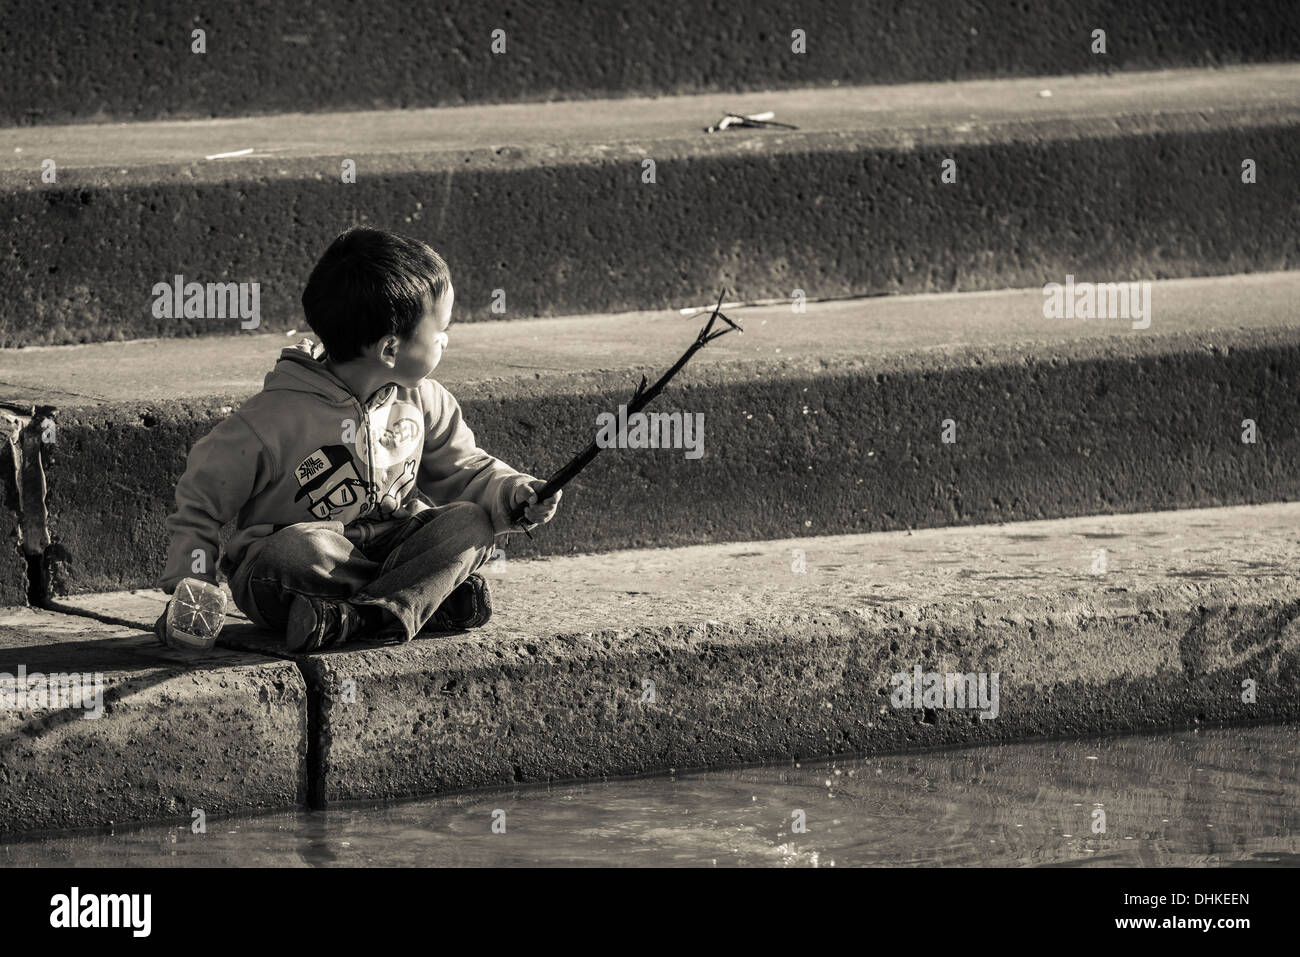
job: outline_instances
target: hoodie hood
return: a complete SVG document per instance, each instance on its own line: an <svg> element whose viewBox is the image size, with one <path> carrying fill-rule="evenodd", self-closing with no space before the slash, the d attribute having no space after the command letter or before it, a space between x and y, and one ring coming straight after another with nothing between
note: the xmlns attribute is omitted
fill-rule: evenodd
<svg viewBox="0 0 1300 957"><path fill-rule="evenodd" d="M306 393L336 406L349 406L361 404L359 400L340 379L328 370L324 363L324 347L305 338L293 346L282 349L276 364L264 379L263 392L286 391ZM372 409L382 406L395 394L396 387L391 385L380 390L368 407Z"/></svg>
<svg viewBox="0 0 1300 957"><path fill-rule="evenodd" d="M290 391L308 393L335 405L353 404L356 400L344 383L328 371L324 363L324 351L322 346L312 344L310 339L304 339L295 345L281 350L279 358L271 372L265 377L263 392Z"/></svg>

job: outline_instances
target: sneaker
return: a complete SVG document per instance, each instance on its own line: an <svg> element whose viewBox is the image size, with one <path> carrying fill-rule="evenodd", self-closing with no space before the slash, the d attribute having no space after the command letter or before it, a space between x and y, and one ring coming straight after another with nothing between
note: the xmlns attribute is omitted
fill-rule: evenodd
<svg viewBox="0 0 1300 957"><path fill-rule="evenodd" d="M482 575L476 573L468 576L443 602L430 620L421 629L420 633L463 630L480 627L490 619L492 612L491 595L488 583Z"/></svg>
<svg viewBox="0 0 1300 957"><path fill-rule="evenodd" d="M226 597L224 591L215 584L187 577L179 582L163 614L155 624L155 634L163 645L177 650L194 651L208 651L214 646L224 624L226 613Z"/></svg>
<svg viewBox="0 0 1300 957"><path fill-rule="evenodd" d="M297 594L291 603L286 624L286 647L291 652L310 652L332 647L344 643L361 629L361 617L357 610L347 601L332 601Z"/></svg>

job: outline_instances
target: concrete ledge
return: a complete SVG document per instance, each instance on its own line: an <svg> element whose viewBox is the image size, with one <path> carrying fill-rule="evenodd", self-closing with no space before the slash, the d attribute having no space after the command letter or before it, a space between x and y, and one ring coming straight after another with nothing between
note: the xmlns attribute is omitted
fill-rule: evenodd
<svg viewBox="0 0 1300 957"><path fill-rule="evenodd" d="M155 285L174 281L259 283L259 330L301 326L300 293L312 266L338 230L362 222L412 234L433 243L451 264L461 319L500 319L491 309L503 289L507 318L674 307L710 299L724 283L747 299L790 296L797 287L811 297L1032 287L1086 273L1101 281L1290 269L1300 262L1300 242L1287 215L1300 199L1300 119L1300 66L1267 66L1207 74L1171 73L922 86L896 91L830 89L768 95L683 97L656 101L460 110L179 124L116 131L90 127L0 131L0 218L11 224L0 291L10 306L0 318L0 347L235 333L241 320L155 317ZM799 130L702 132L727 109L774 109ZM39 179L45 157L59 164L56 184ZM356 183L341 182L342 160L357 161ZM1241 163L1256 161L1257 182L1241 183ZM203 158L246 148L255 153L229 161ZM957 182L942 183L943 163L956 161ZM654 184L641 182L646 158L656 161Z"/></svg>
<svg viewBox="0 0 1300 957"><path fill-rule="evenodd" d="M0 709L0 833L93 826L169 818L190 820L195 808L211 817L232 812L283 807L302 802L306 794L307 694L301 675L292 663L220 649L200 661L163 649L152 636L133 629L38 609L0 609L0 672L16 677L20 665L28 673L103 674L103 715L93 720L77 707Z"/></svg>
<svg viewBox="0 0 1300 957"><path fill-rule="evenodd" d="M688 461L681 450L610 450L568 488L560 515L531 541L515 535L506 548L512 557L1160 509L1300 499L1300 478L1288 464L1300 458L1300 328L1294 325L1300 273L1155 283L1153 327L1139 332L1123 321L1066 322L1043 319L1041 291L816 304L801 316L784 307L736 311L748 330L703 350L656 407L705 414L704 457ZM261 382L285 340L265 336L246 344L162 342L26 351L0 355L0 377L13 397L56 399L57 441L45 450L50 533L59 550L48 564L53 595L152 586L166 545L164 524L190 445ZM641 373L665 369L698 329L701 320L644 313L634 317L593 317L456 328L439 377L457 395L482 446L522 470L545 476L591 439L597 413L625 403ZM1242 443L1242 420L1257 421L1258 442ZM956 422L956 443L942 442L944 420ZM75 394L51 396L46 382Z"/></svg>
<svg viewBox="0 0 1300 957"><path fill-rule="evenodd" d="M594 4L547 0L522 6L502 0L462 0L425 8L396 0L374 0L361 15L346 2L268 4L234 0L199 15L182 4L154 3L146 10L120 0L87 9L20 0L6 19L9 30L0 41L0 124L25 123L436 105L708 90L765 89L828 83L895 83L915 80L1231 64L1300 58L1300 17L1286 0L1254 0L1229 7L1211 0L1154 0L1134 6L1094 0L1043 0L1029 5L1008 0L899 5L878 0L818 0L793 10L777 0L759 0L728 7L664 0L650 7L624 0ZM191 54L190 29L202 26L209 36L206 54ZM791 54L791 29L806 30L807 55ZM1107 55L1091 53L1091 31L1107 29ZM496 56L490 46L495 28L507 31L507 50Z"/></svg>
<svg viewBox="0 0 1300 957"><path fill-rule="evenodd" d="M1211 722L1292 720L1300 716L1300 541L1295 534L1300 505L1263 506L746 543L513 562L494 581L497 611L489 625L473 634L417 640L405 646L299 657L313 697L316 802L382 798L493 785L1058 735L1143 730ZM892 674L922 671L1000 674L998 715L983 721L971 710L892 707ZM91 611L151 622L163 598L142 594L95 596L72 601ZM238 626L222 642L261 653L276 653L280 638ZM1255 702L1243 702L1243 681L1255 682ZM792 571L801 555L807 571Z"/></svg>

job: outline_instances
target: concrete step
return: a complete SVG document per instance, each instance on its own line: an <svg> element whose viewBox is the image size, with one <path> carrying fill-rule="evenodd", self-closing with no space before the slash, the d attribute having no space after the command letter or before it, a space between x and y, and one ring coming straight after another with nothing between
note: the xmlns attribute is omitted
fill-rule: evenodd
<svg viewBox="0 0 1300 957"><path fill-rule="evenodd" d="M1300 371L1300 272L1155 282L1149 328L1135 329L1129 320L1045 320L1042 290L884 298L811 305L802 316L782 307L731 310L747 331L722 337L699 354L651 409L704 414L703 457L691 460L681 449L607 450L567 489L559 516L531 541L515 535L507 547L509 557L748 540L1287 500L1300 497L1300 397L1293 386ZM191 444L257 389L287 338L265 335L220 340L136 342L0 352L0 400L29 414L28 444L39 452L45 494L31 540L48 537L34 564L42 595L152 586L166 548L164 523ZM450 347L436 375L458 398L481 445L520 470L548 476L594 436L597 414L626 402L640 376L663 372L694 337L703 320L670 312L452 326ZM1247 418L1256 422L1257 442L1242 442ZM953 422L955 443L942 440L946 419Z"/></svg>
<svg viewBox="0 0 1300 957"><path fill-rule="evenodd" d="M165 649L140 630L37 609L0 608L0 833L122 824L140 820L175 819L193 823L199 810L204 817L284 806L306 800L307 694L300 671L293 663L223 648L200 660Z"/></svg>
<svg viewBox="0 0 1300 957"><path fill-rule="evenodd" d="M744 299L926 292L1033 286L1087 273L1092 279L1151 279L1293 268L1300 260L1300 242L1289 216L1300 200L1300 65L1273 65L1218 71L1186 71L681 97L112 126L0 129L0 220L10 225L0 290L9 306L0 317L0 346L16 346L286 329L301 323L300 294L311 268L334 234L354 222L379 225L429 240L450 262L462 320L675 307L713 298L724 284ZM258 310L244 318L164 318L154 289L180 275L188 282L258 283ZM703 131L727 110L765 110L799 129ZM356 161L356 182L343 182L344 160ZM1246 159L1255 162L1256 183L1241 182ZM41 181L46 159L55 161L56 182ZM943 182L947 160L955 161L956 182Z"/></svg>
<svg viewBox="0 0 1300 957"><path fill-rule="evenodd" d="M1300 718L1300 587L1292 573L1300 556L1300 504L1265 505L863 535L813 537L534 560L509 560L491 576L496 613L483 629L388 647L297 656L312 700L313 799L317 804L586 777L1079 734L1110 733L1233 721L1274 721ZM973 709L905 705L895 676L914 672L985 675L985 719ZM148 628L164 607L161 592L82 596L60 602L59 608ZM282 655L282 638L235 620L223 632L222 645L248 653Z"/></svg>
<svg viewBox="0 0 1300 957"><path fill-rule="evenodd" d="M883 83L1058 73L1086 73L1300 59L1300 14L1286 0L1264 0L1228 5L1208 0L1159 0L1131 6L1080 0L970 0L902 6L882 0L821 0L800 5L797 13L772 0L722 8L679 0L662 0L652 6L620 0L592 4L558 0L521 6L500 0L462 0L426 8L397 0L373 0L362 13L343 1L265 4L254 0L233 0L199 14L185 4L153 3L147 11L122 0L84 9L18 0L0 40L0 125L467 104L471 103L782 88L812 85ZM206 52L194 54L192 29L205 30ZM805 31L807 53L794 53L792 30ZM1106 53L1093 53L1095 29L1106 30ZM494 30L504 30L505 50L493 52Z"/></svg>

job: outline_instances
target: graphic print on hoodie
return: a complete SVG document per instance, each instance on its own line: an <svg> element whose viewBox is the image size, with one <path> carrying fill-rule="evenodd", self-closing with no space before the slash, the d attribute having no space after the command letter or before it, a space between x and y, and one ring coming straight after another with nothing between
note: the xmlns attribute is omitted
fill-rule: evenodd
<svg viewBox="0 0 1300 957"><path fill-rule="evenodd" d="M373 460L381 480L376 490L379 494L377 505L379 519L391 519L398 515L404 501L416 487L417 460L414 456L421 446L424 434L420 409L404 402L395 401L390 405L371 410L366 417L365 427L356 429L356 460L345 445L327 445L312 451L294 470L300 489L294 500L304 500L312 516L320 520L340 521L346 526L370 511L369 490L355 461ZM377 443L368 449L363 444L370 435L378 436ZM394 478L393 469L395 465L401 466Z"/></svg>
<svg viewBox="0 0 1300 957"><path fill-rule="evenodd" d="M177 510L166 520L170 539L167 562L158 586L170 593L182 577L216 578L212 573L221 527L232 520L236 525L219 567L232 577L252 547L281 527L306 522L334 522L359 545L425 509L454 501L473 501L488 511L498 535L509 529L508 513L516 487L534 480L479 449L454 397L435 380L424 379L416 390L393 385L380 390L365 406L303 344L284 349L261 391L194 445L176 490ZM201 551L205 559L200 573L194 557Z"/></svg>

